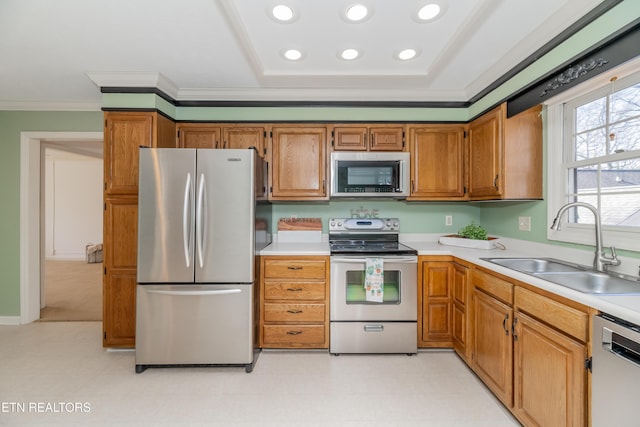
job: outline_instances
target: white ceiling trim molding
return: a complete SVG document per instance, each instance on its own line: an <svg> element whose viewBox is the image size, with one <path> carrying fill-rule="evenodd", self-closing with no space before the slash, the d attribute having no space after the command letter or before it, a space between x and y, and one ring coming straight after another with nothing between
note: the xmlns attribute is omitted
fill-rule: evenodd
<svg viewBox="0 0 640 427"><path fill-rule="evenodd" d="M225 16L229 22L233 23L230 28L231 32L235 37L238 44L242 47L242 51L249 63L257 80L261 81L264 76L264 67L260 60L258 55L252 47L251 39L246 31L241 18L237 12L236 8L232 5L230 0L218 0L217 2L221 11Z"/></svg>
<svg viewBox="0 0 640 427"><path fill-rule="evenodd" d="M267 101L307 101L311 102L322 101L364 101L387 102L444 102L467 102L466 93L456 92L439 93L435 95L433 91L424 91L413 89L381 89L374 91L367 89L322 89L300 88L281 89L277 88L265 89L223 88L219 89L180 89L177 97L173 98L177 101Z"/></svg>
<svg viewBox="0 0 640 427"><path fill-rule="evenodd" d="M158 72L96 72L86 72L90 80L100 88L107 87L147 88L156 88L175 99L179 91L178 87L170 80Z"/></svg>

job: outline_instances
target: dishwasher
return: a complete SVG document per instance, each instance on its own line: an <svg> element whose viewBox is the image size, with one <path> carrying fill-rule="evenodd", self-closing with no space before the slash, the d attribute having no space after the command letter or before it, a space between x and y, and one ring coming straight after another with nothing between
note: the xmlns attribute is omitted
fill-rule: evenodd
<svg viewBox="0 0 640 427"><path fill-rule="evenodd" d="M640 326L604 313L594 316L593 326L592 383L592 427L611 426L627 426L638 425L639 420L637 407L639 400L638 384L640 384Z"/></svg>

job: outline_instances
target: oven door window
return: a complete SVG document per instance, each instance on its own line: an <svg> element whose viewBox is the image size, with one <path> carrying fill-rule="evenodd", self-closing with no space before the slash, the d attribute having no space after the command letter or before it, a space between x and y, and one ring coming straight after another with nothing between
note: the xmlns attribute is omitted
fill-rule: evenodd
<svg viewBox="0 0 640 427"><path fill-rule="evenodd" d="M401 279L401 272L396 270L384 270L384 285L383 302L368 302L366 299L364 284L365 278L365 272L361 270L346 271L346 303L350 305L353 304L365 304L369 305L392 304L396 305L401 303L400 287Z"/></svg>

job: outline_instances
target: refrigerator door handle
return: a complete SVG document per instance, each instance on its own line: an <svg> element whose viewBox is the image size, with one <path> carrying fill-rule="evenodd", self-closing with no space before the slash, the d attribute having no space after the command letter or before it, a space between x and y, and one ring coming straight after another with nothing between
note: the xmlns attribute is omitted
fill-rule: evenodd
<svg viewBox="0 0 640 427"><path fill-rule="evenodd" d="M190 268L193 254L192 234L190 225L191 201L191 196L192 180L191 173L187 173L187 177L184 191L183 214L183 246L186 266Z"/></svg>
<svg viewBox="0 0 640 427"><path fill-rule="evenodd" d="M204 220L205 208L204 203L206 190L205 189L205 179L204 174L200 174L198 186L198 196L196 208L197 252L200 269L204 266L204 238L206 234L204 228L205 227Z"/></svg>
<svg viewBox="0 0 640 427"><path fill-rule="evenodd" d="M240 289L225 289L221 290L186 290L182 291L174 290L147 290L146 292L154 294L166 295L173 296L203 296L224 295L241 293L243 291Z"/></svg>

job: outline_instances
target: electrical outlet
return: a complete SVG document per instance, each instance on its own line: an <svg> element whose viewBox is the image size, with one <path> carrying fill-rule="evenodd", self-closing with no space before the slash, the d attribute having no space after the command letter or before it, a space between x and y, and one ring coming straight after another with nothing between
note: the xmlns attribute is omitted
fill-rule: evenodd
<svg viewBox="0 0 640 427"><path fill-rule="evenodd" d="M530 232L531 230L531 217L529 216L522 216L518 218L519 231L526 231Z"/></svg>
<svg viewBox="0 0 640 427"><path fill-rule="evenodd" d="M452 226L453 222L452 217L451 215L446 215L445 218L445 225L448 226Z"/></svg>

